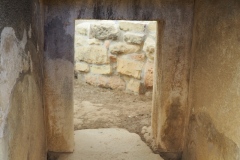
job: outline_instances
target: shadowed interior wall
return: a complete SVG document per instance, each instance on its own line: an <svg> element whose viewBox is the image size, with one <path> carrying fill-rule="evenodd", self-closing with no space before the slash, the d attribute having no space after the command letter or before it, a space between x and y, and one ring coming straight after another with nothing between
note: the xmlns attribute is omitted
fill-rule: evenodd
<svg viewBox="0 0 240 160"><path fill-rule="evenodd" d="M73 127L72 123L73 101L73 89L74 47L74 23L75 19L95 19L138 20L156 20L165 21L165 28L163 32L161 52L162 62L161 66L163 71L161 76L156 78L160 84L160 88L161 93L159 98L154 102L153 113L153 134L161 151L176 152L183 151L184 128L186 124L188 85L189 66L188 64L192 32L193 0L184 0L180 1L174 0L170 1L166 0L121 0L117 1L109 0L49 0L45 2L45 60L44 64L45 68L44 74L45 78L45 93L48 121L48 137L49 151L73 151Z"/></svg>
<svg viewBox="0 0 240 160"><path fill-rule="evenodd" d="M37 0L0 0L0 32L1 36L0 41L0 160L25 160L29 159L40 160L46 159L46 145L44 117L43 92L43 65L43 33L43 5L41 1Z"/></svg>
<svg viewBox="0 0 240 160"><path fill-rule="evenodd" d="M240 158L239 151L240 139L239 135L240 131L240 122L239 118L240 110L240 91L239 93L240 87L240 44L239 46L240 38L240 1L236 0L223 1L215 0L208 1L202 0L196 0L194 18L194 29L192 53L193 53L193 62L191 74L190 95L191 114L190 115L186 146L185 146L183 159L188 160L206 160L210 159L219 160L236 160Z"/></svg>

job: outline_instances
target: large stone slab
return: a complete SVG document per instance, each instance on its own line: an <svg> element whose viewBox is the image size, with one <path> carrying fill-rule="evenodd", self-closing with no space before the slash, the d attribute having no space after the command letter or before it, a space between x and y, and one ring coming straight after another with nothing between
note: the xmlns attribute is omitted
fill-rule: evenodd
<svg viewBox="0 0 240 160"><path fill-rule="evenodd" d="M106 48L102 46L93 45L91 46L77 46L75 52L75 61L84 61L89 63L98 64L105 64L109 63L108 57L107 54L107 50Z"/></svg>
<svg viewBox="0 0 240 160"><path fill-rule="evenodd" d="M125 21L120 21L119 24L119 28L124 31L131 31L144 32L146 27L146 24L144 23L139 22Z"/></svg>
<svg viewBox="0 0 240 160"><path fill-rule="evenodd" d="M101 23L99 24L91 24L90 31L90 35L91 33L90 37L94 37L94 38L102 40L109 39L116 39L118 36L118 29L115 25L114 23Z"/></svg>
<svg viewBox="0 0 240 160"><path fill-rule="evenodd" d="M135 53L139 51L140 51L141 47L138 45L133 45L121 42L117 43L116 43L110 46L109 49L110 53L115 54L124 54Z"/></svg>
<svg viewBox="0 0 240 160"><path fill-rule="evenodd" d="M135 61L123 58L118 58L117 63L117 72L121 73L122 74L134 77L138 79L141 79L141 74L143 67L144 63L139 61Z"/></svg>

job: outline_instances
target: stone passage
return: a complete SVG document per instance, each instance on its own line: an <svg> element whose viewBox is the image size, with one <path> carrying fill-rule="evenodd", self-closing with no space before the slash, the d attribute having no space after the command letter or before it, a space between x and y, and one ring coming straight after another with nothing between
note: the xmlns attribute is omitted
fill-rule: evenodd
<svg viewBox="0 0 240 160"><path fill-rule="evenodd" d="M156 50L156 31L157 23L154 21L123 21L77 20L75 28L75 74L79 79L83 80L92 85L108 88L132 92L138 94L144 94L148 91L151 91L153 86L153 63Z"/></svg>

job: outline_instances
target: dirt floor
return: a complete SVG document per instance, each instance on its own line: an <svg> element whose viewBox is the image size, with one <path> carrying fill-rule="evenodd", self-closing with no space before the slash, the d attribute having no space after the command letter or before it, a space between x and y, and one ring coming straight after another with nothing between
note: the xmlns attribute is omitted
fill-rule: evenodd
<svg viewBox="0 0 240 160"><path fill-rule="evenodd" d="M152 97L144 95L135 95L132 93L126 93L122 91L113 90L89 85L79 80L75 79L74 84L74 126L75 130L87 129L110 128L122 128L126 129L130 132L139 134L143 138L143 134L141 133L143 126L150 126L151 120L151 111Z"/></svg>

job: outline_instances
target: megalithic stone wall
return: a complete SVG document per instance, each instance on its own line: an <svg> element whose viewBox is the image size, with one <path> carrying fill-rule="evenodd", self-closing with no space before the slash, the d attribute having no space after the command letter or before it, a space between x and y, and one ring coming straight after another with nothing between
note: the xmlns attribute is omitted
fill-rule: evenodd
<svg viewBox="0 0 240 160"><path fill-rule="evenodd" d="M156 53L156 31L157 23L154 21L115 21L107 20L109 21L99 20L77 20L75 24L75 72L76 76L90 84L102 87L127 91L139 94L143 94L148 91L151 91L153 86L153 73L154 57Z"/></svg>

